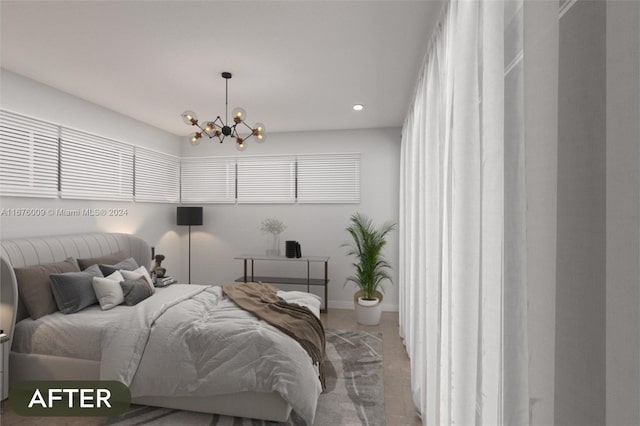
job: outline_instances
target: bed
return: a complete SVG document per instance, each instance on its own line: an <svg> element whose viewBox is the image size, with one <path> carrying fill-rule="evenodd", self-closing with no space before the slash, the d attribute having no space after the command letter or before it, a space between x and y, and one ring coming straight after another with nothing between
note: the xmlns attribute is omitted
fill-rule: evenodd
<svg viewBox="0 0 640 426"><path fill-rule="evenodd" d="M67 258L93 258L120 252L135 259L139 265L149 266L151 259L151 248L143 239L127 234L94 233L68 236L5 240L0 242L0 326L9 333L11 352L4 362L4 387L27 380L84 380L117 379L130 386L134 403L274 421L286 421L293 409L310 424L313 420L318 396L321 391L317 375L317 368L298 343L263 321L237 307L223 296L220 286L173 285L159 290L153 296L133 307L119 306L104 312L96 304L70 316L57 311L32 321L19 294L15 268L59 262ZM283 292L277 294L287 300L307 306L318 316L321 301L305 293ZM263 339L268 335L276 344L255 343L251 350L237 350L236 334L240 340ZM273 364L264 364L263 359L278 359L286 353L290 358L287 363L281 360ZM188 316L193 316L189 330L198 329L197 338L184 327ZM244 363L255 364L255 371L248 373L239 368ZM242 328L228 335L220 323ZM135 361L120 358L126 352L134 354ZM244 360L236 354L256 357L256 362ZM236 373L232 376L218 376L225 369ZM285 372L286 364L295 365L298 370ZM119 335L114 330L120 327L128 331ZM162 364L169 362L177 368L168 369ZM263 352L276 351L272 356L261 356ZM154 316L152 335L149 319ZM265 370L275 372L263 378ZM197 362L192 360L200 355L204 358ZM171 339L171 348L167 349L167 340ZM116 324L136 324L125 327Z"/></svg>

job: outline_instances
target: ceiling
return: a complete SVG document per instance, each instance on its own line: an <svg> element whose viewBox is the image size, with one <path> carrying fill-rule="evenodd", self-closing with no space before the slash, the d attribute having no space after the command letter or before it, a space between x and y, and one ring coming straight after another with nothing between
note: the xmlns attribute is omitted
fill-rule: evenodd
<svg viewBox="0 0 640 426"><path fill-rule="evenodd" d="M438 1L145 1L4 1L0 1L1 57L2 67L177 135L186 135L193 130L182 122L180 115L186 108L195 111L201 120L224 116L225 101L223 71L233 72L233 78L229 82L229 111L237 105L246 109L249 125L261 120L271 132L385 127L402 125L432 30L439 16L443 3ZM364 110L356 113L351 107L357 103L365 104Z"/></svg>

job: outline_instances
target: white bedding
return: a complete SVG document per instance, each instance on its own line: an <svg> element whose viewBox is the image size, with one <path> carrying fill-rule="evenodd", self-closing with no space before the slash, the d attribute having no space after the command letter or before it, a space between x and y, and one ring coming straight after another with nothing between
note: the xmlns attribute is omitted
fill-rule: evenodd
<svg viewBox="0 0 640 426"><path fill-rule="evenodd" d="M27 318L16 324L12 346L13 352L30 353L66 357L97 361L101 359L101 342L103 333L111 323L115 322L120 315L130 307L122 306L106 311L102 311L99 305L93 305L77 313L66 315L60 312L47 315L35 320Z"/></svg>
<svg viewBox="0 0 640 426"><path fill-rule="evenodd" d="M241 309L223 295L220 287L189 285L173 285L159 291L153 296L133 307L120 306L108 311L101 311L97 305L70 316L59 313L46 316L36 321L24 320L17 324L12 350L94 360L101 360L101 380L118 380L129 386L133 397L144 396L211 396L246 391L277 392L311 425L321 387L310 358L304 349L295 341L270 325ZM299 292L279 292L278 295L288 301L306 305L319 317L320 299L313 295Z"/></svg>

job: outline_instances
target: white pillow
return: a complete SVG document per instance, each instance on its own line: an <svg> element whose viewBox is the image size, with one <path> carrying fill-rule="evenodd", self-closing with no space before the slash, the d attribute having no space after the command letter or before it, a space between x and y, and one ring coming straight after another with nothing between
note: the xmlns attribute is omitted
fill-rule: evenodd
<svg viewBox="0 0 640 426"><path fill-rule="evenodd" d="M139 268L132 271L120 270L120 274L121 273L125 280L136 280L142 278L144 278L148 284L151 294L155 294L155 288L153 282L149 273L144 266L140 266Z"/></svg>
<svg viewBox="0 0 640 426"><path fill-rule="evenodd" d="M108 310L124 302L124 294L119 283L125 280L120 271L116 271L106 278L96 277L93 278L92 285L97 298L102 310Z"/></svg>

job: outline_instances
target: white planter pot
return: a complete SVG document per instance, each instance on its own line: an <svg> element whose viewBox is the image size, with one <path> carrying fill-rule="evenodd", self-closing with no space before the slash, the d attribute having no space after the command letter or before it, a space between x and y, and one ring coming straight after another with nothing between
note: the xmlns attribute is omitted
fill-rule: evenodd
<svg viewBox="0 0 640 426"><path fill-rule="evenodd" d="M359 324L364 325L378 325L380 322L382 310L382 295L376 291L377 298L374 300L363 300L358 291L354 296L356 319Z"/></svg>

